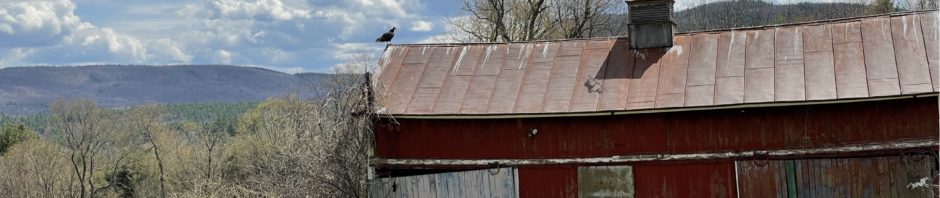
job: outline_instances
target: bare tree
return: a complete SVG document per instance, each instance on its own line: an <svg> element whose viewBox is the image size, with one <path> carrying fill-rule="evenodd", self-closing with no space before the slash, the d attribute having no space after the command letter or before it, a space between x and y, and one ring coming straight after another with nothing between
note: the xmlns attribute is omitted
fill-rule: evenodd
<svg viewBox="0 0 940 198"><path fill-rule="evenodd" d="M506 42L572 38L580 38L600 36L623 35L626 29L626 20L615 20L626 12L626 4L620 1L610 0L592 0L576 1L554 0L464 0L462 9L465 16L451 19L451 25L456 33L467 35L465 41L486 42Z"/></svg>
<svg viewBox="0 0 940 198"><path fill-rule="evenodd" d="M199 138L201 145L205 150L206 154L205 179L208 180L212 180L213 176L213 172L218 170L213 170L214 164L214 157L218 152L219 147L223 142L225 137L229 135L233 131L231 123L222 119L218 119L212 122L208 122L204 124L200 131Z"/></svg>
<svg viewBox="0 0 940 198"><path fill-rule="evenodd" d="M114 171L123 161L123 154L117 153L107 153L103 156L99 156L105 152L114 145L116 125L114 114L97 108L94 102L84 99L73 102L56 102L51 105L52 118L50 129L54 132L62 135L64 145L68 151L68 156L73 174L73 179L77 180L78 188L69 192L78 191L78 197L92 197L98 192L110 186L96 188L96 182L94 178L97 170L102 168L99 162L113 161L110 170ZM107 160L116 156L118 160ZM108 164L103 166L107 170Z"/></svg>
<svg viewBox="0 0 940 198"><path fill-rule="evenodd" d="M624 23L614 21L614 15L606 14L615 11L618 13L625 13L624 6L616 6L616 4L625 4L619 1L599 0L582 0L580 1L554 1L552 7L555 12L555 23L563 34L565 38L586 38L596 36L602 30L616 30L623 31ZM620 32L610 32L610 34L615 34Z"/></svg>
<svg viewBox="0 0 940 198"><path fill-rule="evenodd" d="M164 161L161 157L160 152L159 141L155 141L156 137L156 133L167 130L163 116L165 111L162 106L154 104L150 104L135 108L130 112L130 130L137 134L147 143L151 146L148 150L152 151L158 165L160 194L161 197L166 197L166 175L164 165Z"/></svg>

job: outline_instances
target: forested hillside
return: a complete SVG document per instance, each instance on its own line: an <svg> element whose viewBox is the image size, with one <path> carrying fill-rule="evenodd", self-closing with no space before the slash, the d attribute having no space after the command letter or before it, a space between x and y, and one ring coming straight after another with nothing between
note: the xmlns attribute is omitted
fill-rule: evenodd
<svg viewBox="0 0 940 198"><path fill-rule="evenodd" d="M53 100L86 98L93 100L101 107L125 107L149 103L185 104L192 103L234 102L253 102L276 96L284 96L291 93L306 93L305 98L316 93L305 91L311 87L315 87L329 75L310 73L293 75L260 68L214 65L172 66L125 66L110 65L104 66L52 67L17 67L0 69L0 113L11 115L26 115L45 111Z"/></svg>
<svg viewBox="0 0 940 198"><path fill-rule="evenodd" d="M760 26L765 25L789 23L862 16L866 14L866 5L850 3L802 3L777 5L761 1L745 0L747 1L733 1L710 3L684 10L676 13L677 25L680 32L719 29Z"/></svg>

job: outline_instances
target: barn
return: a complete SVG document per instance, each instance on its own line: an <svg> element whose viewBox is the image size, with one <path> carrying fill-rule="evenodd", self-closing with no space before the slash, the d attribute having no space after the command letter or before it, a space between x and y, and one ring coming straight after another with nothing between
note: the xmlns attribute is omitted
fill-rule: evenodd
<svg viewBox="0 0 940 198"><path fill-rule="evenodd" d="M671 47L634 49L628 37L597 38L507 43L389 44L379 64L381 69L372 76L376 109L381 115L375 123L374 159L370 163L375 175L369 182L369 195L377 197L937 197L938 104L940 52L940 16L935 10L739 29L675 33Z"/></svg>

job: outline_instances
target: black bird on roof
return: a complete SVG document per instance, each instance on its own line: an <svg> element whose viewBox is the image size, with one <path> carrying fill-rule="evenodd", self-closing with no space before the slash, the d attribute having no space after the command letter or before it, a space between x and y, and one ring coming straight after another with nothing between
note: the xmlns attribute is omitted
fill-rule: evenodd
<svg viewBox="0 0 940 198"><path fill-rule="evenodd" d="M382 35L378 38L377 37L376 42L390 42L391 40L394 36L395 27L393 27L387 32Z"/></svg>

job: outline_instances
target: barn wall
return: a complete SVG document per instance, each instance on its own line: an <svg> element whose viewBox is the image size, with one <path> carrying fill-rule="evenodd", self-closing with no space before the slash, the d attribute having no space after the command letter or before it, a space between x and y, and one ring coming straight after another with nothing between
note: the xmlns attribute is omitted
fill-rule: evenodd
<svg viewBox="0 0 940 198"><path fill-rule="evenodd" d="M398 125L388 124L388 120L383 120L376 124L376 150L379 158L396 159L515 159L606 157L623 155L659 153L694 153L828 147L896 141L936 139L938 124L938 109L936 97L910 99L822 105L715 110L663 113L589 117L494 119L443 119L437 120L397 119ZM528 131L538 128L538 133L530 138Z"/></svg>
<svg viewBox="0 0 940 198"><path fill-rule="evenodd" d="M736 197L735 189L734 166L732 161L723 161L723 162L688 164L644 164L634 165L635 185L636 197L653 198L707 197L720 198L727 198Z"/></svg>
<svg viewBox="0 0 940 198"><path fill-rule="evenodd" d="M443 173L423 175L376 179L369 182L369 197L421 198L426 197L494 197L509 198L518 197L516 186L516 173L514 168L500 168L496 169L490 169L467 171Z"/></svg>
<svg viewBox="0 0 940 198"><path fill-rule="evenodd" d="M910 184L918 182L923 178L931 177L936 174L936 159L927 155L916 155L912 156L894 156L863 158L818 159L792 160L771 160L741 161L737 164L739 173L741 197L787 197L792 194L798 197L936 197L935 188L923 188L910 186Z"/></svg>
<svg viewBox="0 0 940 198"><path fill-rule="evenodd" d="M534 167L518 167L519 181L519 197L578 197L578 166L536 166Z"/></svg>

